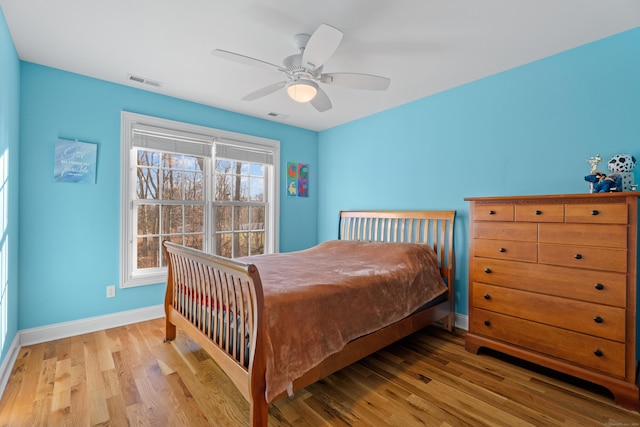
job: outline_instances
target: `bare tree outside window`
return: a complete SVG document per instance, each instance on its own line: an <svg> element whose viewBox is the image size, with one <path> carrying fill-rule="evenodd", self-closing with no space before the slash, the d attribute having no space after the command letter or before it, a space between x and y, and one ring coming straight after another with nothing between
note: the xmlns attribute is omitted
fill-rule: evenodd
<svg viewBox="0 0 640 427"><path fill-rule="evenodd" d="M137 217L137 269L163 267L167 264L160 244L165 240L203 250L204 224L204 158L198 157L139 149L137 153L136 189Z"/></svg>
<svg viewBox="0 0 640 427"><path fill-rule="evenodd" d="M222 256L233 258L264 253L266 208L265 190L266 186L265 165L261 164L231 160L217 159L215 163L215 186L214 207L215 225L215 253Z"/></svg>

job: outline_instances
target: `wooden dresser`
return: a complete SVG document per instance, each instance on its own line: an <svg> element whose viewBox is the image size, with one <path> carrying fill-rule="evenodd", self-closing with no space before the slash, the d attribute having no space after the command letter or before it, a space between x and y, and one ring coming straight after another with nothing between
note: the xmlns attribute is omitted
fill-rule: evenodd
<svg viewBox="0 0 640 427"><path fill-rule="evenodd" d="M476 354L480 347L487 347L606 387L613 393L616 403L626 408L639 411L639 391L636 381L637 362L636 337L636 299L638 260L638 193L599 193L591 194L469 198L470 205L469 330L466 336L466 349Z"/></svg>

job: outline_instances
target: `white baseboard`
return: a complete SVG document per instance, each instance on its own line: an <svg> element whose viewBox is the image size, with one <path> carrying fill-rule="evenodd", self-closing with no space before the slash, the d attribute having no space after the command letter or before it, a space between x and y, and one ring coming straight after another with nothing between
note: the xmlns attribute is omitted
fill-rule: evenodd
<svg viewBox="0 0 640 427"><path fill-rule="evenodd" d="M469 320L467 315L463 315L459 314L456 313L454 317L454 323L456 328L459 328L468 331L468 320Z"/></svg>
<svg viewBox="0 0 640 427"><path fill-rule="evenodd" d="M20 346L30 345L78 335L135 323L159 318L164 316L164 305L157 305L138 309L72 321L19 331L20 341Z"/></svg>
<svg viewBox="0 0 640 427"><path fill-rule="evenodd" d="M19 353L20 347L19 341L20 333L18 332L15 337L9 349L5 358L0 366L0 398L4 391L7 384L14 365Z"/></svg>

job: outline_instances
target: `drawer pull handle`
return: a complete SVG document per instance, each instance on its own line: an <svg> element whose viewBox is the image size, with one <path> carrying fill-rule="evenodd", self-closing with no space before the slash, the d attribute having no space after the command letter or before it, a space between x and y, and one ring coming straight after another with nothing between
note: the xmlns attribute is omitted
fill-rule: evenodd
<svg viewBox="0 0 640 427"><path fill-rule="evenodd" d="M537 210L533 213L536 215L541 215L542 213L542 211L538 210Z"/></svg>
<svg viewBox="0 0 640 427"><path fill-rule="evenodd" d="M592 210L591 213L591 215L595 216L599 214L599 211L597 210Z"/></svg>
<svg viewBox="0 0 640 427"><path fill-rule="evenodd" d="M493 210L489 210L488 214L490 215L494 215L496 212Z"/></svg>
<svg viewBox="0 0 640 427"><path fill-rule="evenodd" d="M603 352L599 349L595 349L597 350L594 350L594 355L598 357L602 357L603 356Z"/></svg>
<svg viewBox="0 0 640 427"><path fill-rule="evenodd" d="M491 326L491 322L488 320L486 320L483 322L485 326Z"/></svg>
<svg viewBox="0 0 640 427"><path fill-rule="evenodd" d="M486 273L491 273L491 269L489 268L485 268L484 271Z"/></svg>
<svg viewBox="0 0 640 427"><path fill-rule="evenodd" d="M502 247L500 247L499 250L499 252L503 253L506 252L506 249Z"/></svg>
<svg viewBox="0 0 640 427"><path fill-rule="evenodd" d="M604 289L604 285L599 283L598 283L594 285L595 289L599 290L603 290Z"/></svg>
<svg viewBox="0 0 640 427"><path fill-rule="evenodd" d="M578 259L582 259L582 255L580 254L575 254L574 258L580 260Z"/></svg>
<svg viewBox="0 0 640 427"><path fill-rule="evenodd" d="M593 322L599 323L599 324L603 322L603 321L602 317L599 316L595 316L593 320L595 321Z"/></svg>
<svg viewBox="0 0 640 427"><path fill-rule="evenodd" d="M490 300L491 298L491 296L490 295L485 293L483 296L485 300Z"/></svg>

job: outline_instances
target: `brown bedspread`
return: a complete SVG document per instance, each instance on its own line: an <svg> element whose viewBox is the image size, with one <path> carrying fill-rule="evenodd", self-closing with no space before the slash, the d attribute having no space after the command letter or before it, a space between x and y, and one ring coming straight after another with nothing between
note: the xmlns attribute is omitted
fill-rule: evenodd
<svg viewBox="0 0 640 427"><path fill-rule="evenodd" d="M402 319L447 290L440 275L435 254L427 245L400 243L366 243L351 241L328 241L309 249L295 252L240 258L241 261L255 264L260 274L265 294L267 385L266 396L268 403L285 391L291 391L292 382L328 356L341 350L346 343Z"/></svg>

